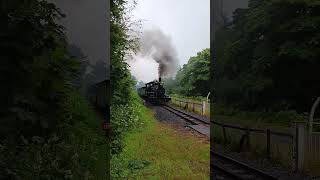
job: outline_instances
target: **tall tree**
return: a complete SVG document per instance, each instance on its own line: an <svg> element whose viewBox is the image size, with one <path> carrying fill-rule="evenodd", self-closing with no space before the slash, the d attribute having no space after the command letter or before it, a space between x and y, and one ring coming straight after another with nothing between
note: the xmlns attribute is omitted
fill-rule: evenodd
<svg viewBox="0 0 320 180"><path fill-rule="evenodd" d="M245 109L295 109L299 111L307 111L320 91L319 79L320 77L317 72L320 66L319 56L320 24L320 4L315 0L299 0L295 1L287 0L278 1L264 0L250 0L248 9L238 9L234 14L233 24L229 27L222 30L226 38L221 39L217 39L216 44L224 45L217 50L218 58L216 70L217 74L215 84L217 90L216 99L222 103L232 104Z"/></svg>
<svg viewBox="0 0 320 180"><path fill-rule="evenodd" d="M209 81L210 79L210 51L208 48L198 52L196 56L190 58L187 64L183 65L183 66L178 72L174 80L170 79L165 79L165 86L167 90L168 88L169 93L177 93L182 95L193 96L206 96L210 91Z"/></svg>
<svg viewBox="0 0 320 180"><path fill-rule="evenodd" d="M126 59L130 54L138 48L138 42L136 38L132 38L130 34L131 30L130 23L133 22L129 19L128 12L128 2L125 0L112 0L111 3L111 65L111 76L112 98L112 103L123 104L128 103L128 95L134 86L129 69L128 70L129 65L127 64Z"/></svg>

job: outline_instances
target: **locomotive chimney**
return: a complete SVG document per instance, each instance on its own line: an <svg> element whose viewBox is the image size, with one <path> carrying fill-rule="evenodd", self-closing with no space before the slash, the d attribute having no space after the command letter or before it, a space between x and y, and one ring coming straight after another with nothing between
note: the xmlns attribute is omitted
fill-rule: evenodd
<svg viewBox="0 0 320 180"><path fill-rule="evenodd" d="M161 77L159 77L159 82L161 82Z"/></svg>

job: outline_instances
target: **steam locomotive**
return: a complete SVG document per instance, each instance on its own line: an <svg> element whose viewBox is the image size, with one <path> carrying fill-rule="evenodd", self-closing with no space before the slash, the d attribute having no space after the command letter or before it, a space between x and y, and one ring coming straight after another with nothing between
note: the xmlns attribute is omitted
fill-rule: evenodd
<svg viewBox="0 0 320 180"><path fill-rule="evenodd" d="M165 94L165 90L161 81L161 77L160 76L159 81L153 81L145 84L145 86L138 89L138 93L140 97L141 97L146 101L152 104L157 105L164 104L170 101L172 99L167 95Z"/></svg>

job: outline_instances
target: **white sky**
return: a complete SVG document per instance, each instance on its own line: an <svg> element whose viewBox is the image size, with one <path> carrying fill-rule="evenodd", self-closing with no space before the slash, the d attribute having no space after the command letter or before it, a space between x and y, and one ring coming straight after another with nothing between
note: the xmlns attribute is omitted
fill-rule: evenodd
<svg viewBox="0 0 320 180"><path fill-rule="evenodd" d="M173 45L176 47L180 66L187 63L191 56L195 56L197 52L210 47L210 0L137 0L137 6L133 13L133 19L143 19L142 32L147 29L157 28L163 31L167 35L171 37ZM128 62L130 66L131 73L139 80L146 82L151 81L158 78L157 64L149 59L144 59L140 58L133 62L132 61Z"/></svg>

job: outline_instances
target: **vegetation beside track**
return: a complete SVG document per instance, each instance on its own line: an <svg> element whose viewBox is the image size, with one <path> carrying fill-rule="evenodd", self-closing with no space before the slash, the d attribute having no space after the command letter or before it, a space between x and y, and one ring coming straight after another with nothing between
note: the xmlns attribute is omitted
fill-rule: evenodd
<svg viewBox="0 0 320 180"><path fill-rule="evenodd" d="M146 179L150 178L161 179L171 179L175 178L188 179L208 179L210 172L209 168L210 148L209 143L200 142L199 140L194 137L186 137L175 131L169 126L156 121L151 110L142 105L140 100L136 107L136 112L138 112L138 119L136 124L140 124L136 128L125 135L123 141L125 145L121 153L113 157L111 163L112 167L112 178L119 179Z"/></svg>
<svg viewBox="0 0 320 180"><path fill-rule="evenodd" d="M91 85L84 82L87 65L69 52L68 47L70 47L65 36L64 28L56 22L65 16L55 5L46 1L39 1L35 0L25 1L12 0L2 2L0 23L2 27L0 31L1 37L1 63L0 74L2 86L0 96L0 179L107 179L107 168L108 164L107 155L108 147L100 125L100 120L83 96L79 93L80 89L85 88L82 84Z"/></svg>
<svg viewBox="0 0 320 180"><path fill-rule="evenodd" d="M288 110L283 111L267 112L255 111L257 112L251 111L246 111L242 110L242 111L235 108L229 107L225 105L214 103L213 105L212 103L213 109L213 111L212 116L216 119L220 121L227 122L225 123L230 122L240 124L252 126L259 126L264 127L266 128L271 126L275 128L279 128L283 127L284 128L289 127L291 126L293 122L306 118L306 114L298 114L297 112Z"/></svg>
<svg viewBox="0 0 320 180"><path fill-rule="evenodd" d="M107 158L108 154L108 145L106 141L104 133L101 128L102 119L98 118L93 110L86 101L77 91L71 90L66 94L66 98L62 104L64 110L62 112L64 119L60 119L57 125L57 130L46 137L40 136L34 136L29 139L22 135L20 137L22 142L17 146L13 146L7 141L1 145L0 154L0 158L3 162L10 161L5 168L2 168L0 178L10 177L27 179L58 178L65 179L63 178L81 179L85 178L94 179L107 179L108 175L107 169L109 162Z"/></svg>
<svg viewBox="0 0 320 180"><path fill-rule="evenodd" d="M69 94L69 98L66 99L65 104L65 109L70 113L66 114L70 119L70 125L64 127L67 133L65 143L64 145L65 147L64 151L68 152L71 158L71 170L76 174L69 176L75 179L81 179L86 177L90 179L108 179L109 175L109 145L106 138L105 133L102 129L101 125L103 121L103 119L97 115L95 111L79 93L75 91L71 91Z"/></svg>

